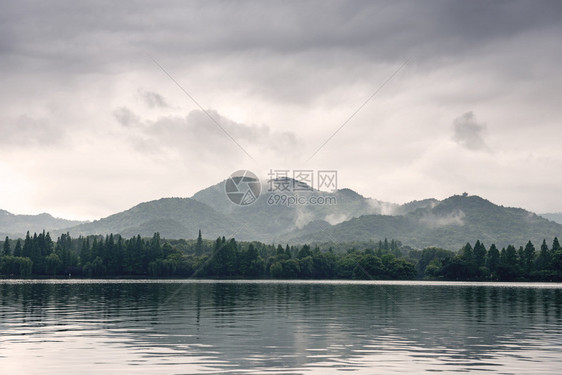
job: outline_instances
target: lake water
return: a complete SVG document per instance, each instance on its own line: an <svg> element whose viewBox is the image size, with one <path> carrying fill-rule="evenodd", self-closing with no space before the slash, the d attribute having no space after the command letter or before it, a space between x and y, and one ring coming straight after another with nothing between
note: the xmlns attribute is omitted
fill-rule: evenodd
<svg viewBox="0 0 562 375"><path fill-rule="evenodd" d="M562 284L505 284L402 282L283 282L261 281L68 281L0 281L0 374L193 374L197 373L268 374L329 374L333 373L382 374L433 372L484 372L502 374L560 374L562 370Z"/></svg>

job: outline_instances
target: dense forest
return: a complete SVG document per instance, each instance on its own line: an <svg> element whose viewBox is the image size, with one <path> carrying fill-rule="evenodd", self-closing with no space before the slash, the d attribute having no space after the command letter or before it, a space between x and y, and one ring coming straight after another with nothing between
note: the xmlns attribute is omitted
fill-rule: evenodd
<svg viewBox="0 0 562 375"><path fill-rule="evenodd" d="M556 237L549 247L545 239L538 250L531 241L517 249L512 244L500 250L493 244L488 248L478 240L473 247L469 242L458 252L432 247L421 250L404 247L396 240L344 245L338 244L335 248L325 245L282 246L255 242L240 242L220 236L214 241L204 240L200 231L197 240L165 240L157 232L150 238L134 237L126 239L119 235L72 237L68 234L63 234L55 241L44 231L32 236L28 233L24 239L12 240L7 237L1 245L0 274L4 277L162 277L219 278L328 279L359 279L374 280L391 279L395 280L420 279L441 280L562 281L562 249Z"/></svg>

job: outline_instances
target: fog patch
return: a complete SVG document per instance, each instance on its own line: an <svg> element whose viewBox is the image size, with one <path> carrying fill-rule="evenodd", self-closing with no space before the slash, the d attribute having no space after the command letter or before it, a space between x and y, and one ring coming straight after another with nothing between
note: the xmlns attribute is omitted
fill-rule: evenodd
<svg viewBox="0 0 562 375"><path fill-rule="evenodd" d="M527 212L527 215L525 215L525 220L529 223L531 223L536 222L539 217L538 215L532 212Z"/></svg>
<svg viewBox="0 0 562 375"><path fill-rule="evenodd" d="M323 219L332 225L336 225L345 221L350 220L351 216L346 214L340 213L334 213L328 215Z"/></svg>
<svg viewBox="0 0 562 375"><path fill-rule="evenodd" d="M369 206L372 211L371 214L387 215L392 216L396 215L397 209L399 207L397 204L385 202L374 199L368 199Z"/></svg>
<svg viewBox="0 0 562 375"><path fill-rule="evenodd" d="M306 225L314 220L315 218L313 213L305 208L297 207L295 211L295 226L297 229L301 229Z"/></svg>
<svg viewBox="0 0 562 375"><path fill-rule="evenodd" d="M441 216L430 213L423 216L419 219L420 222L430 228L438 228L451 225L456 225L460 226L464 225L464 219L466 215L462 210L456 210L448 214Z"/></svg>

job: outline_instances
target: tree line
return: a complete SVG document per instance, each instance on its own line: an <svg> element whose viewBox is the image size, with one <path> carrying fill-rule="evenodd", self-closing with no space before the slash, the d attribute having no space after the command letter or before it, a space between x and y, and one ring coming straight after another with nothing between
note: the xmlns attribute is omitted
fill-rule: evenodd
<svg viewBox="0 0 562 375"><path fill-rule="evenodd" d="M531 241L517 249L513 244L499 250L493 243L488 250L485 245L477 240L473 247L469 242L456 254L443 249L431 248L422 250L418 264L418 271L422 271L425 278L453 280L478 280L511 281L523 280L534 281L562 281L562 250L558 238L555 237L550 248L545 239L538 250Z"/></svg>
<svg viewBox="0 0 562 375"><path fill-rule="evenodd" d="M32 236L28 233L23 241L6 238L2 245L2 254L0 258L0 275L7 277L21 276L26 277L35 276L136 277L258 278L297 279L412 279L416 277L415 263L401 256L399 241L382 241L374 248L362 250L351 249L341 253L334 252L331 248L325 249L304 245L299 247L266 244L259 242L240 242L220 236L214 241L204 240L200 231L197 240L163 240L157 232L150 239L138 236L126 239L119 235L91 236L72 238L67 232L54 241L49 234L44 232Z"/></svg>
<svg viewBox="0 0 562 375"><path fill-rule="evenodd" d="M531 241L518 249L511 245L498 251L494 244L488 249L478 240L473 247L468 243L458 252L438 248L414 249L401 245L400 241L386 239L359 249L353 247L335 251L330 246L285 246L252 242L240 242L220 236L214 241L203 239L200 230L197 240L165 240L157 232L150 238L133 237L126 239L119 235L71 237L68 233L63 234L54 241L49 234L44 232L32 236L28 233L23 240L11 240L7 236L1 247L0 274L5 277L50 277L55 276L88 277L184 277L207 278L263 278L286 279L364 279L368 280L391 279L494 280L502 281L525 280L562 280L562 249L557 238L548 246L545 239L537 252Z"/></svg>

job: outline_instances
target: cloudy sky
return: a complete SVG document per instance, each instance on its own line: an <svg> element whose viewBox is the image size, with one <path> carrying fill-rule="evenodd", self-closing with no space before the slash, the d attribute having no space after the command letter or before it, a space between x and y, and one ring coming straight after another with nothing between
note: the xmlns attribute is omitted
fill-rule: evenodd
<svg viewBox="0 0 562 375"><path fill-rule="evenodd" d="M368 197L399 203L431 197L440 199L465 192L480 195L496 203L541 212L562 211L562 47L562 3L558 1L379 1L238 1L164 2L133 1L120 4L110 1L0 1L0 207L14 213L50 213L65 218L96 219L145 201L170 196L186 197L225 178L236 169L250 169L263 178L270 169L337 169L339 187L349 187ZM314 153L376 91L376 95L318 152Z"/></svg>

